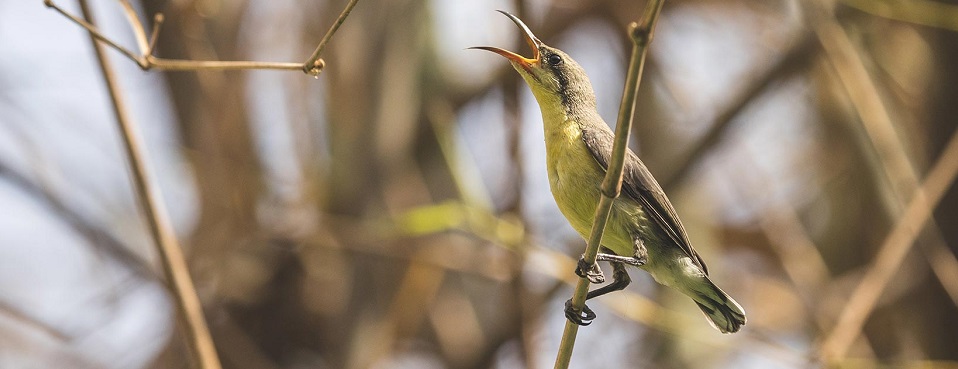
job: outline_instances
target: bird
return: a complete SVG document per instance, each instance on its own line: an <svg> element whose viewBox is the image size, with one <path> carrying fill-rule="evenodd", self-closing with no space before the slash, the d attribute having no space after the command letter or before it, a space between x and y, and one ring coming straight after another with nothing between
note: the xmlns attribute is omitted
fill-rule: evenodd
<svg viewBox="0 0 958 369"><path fill-rule="evenodd" d="M497 47L479 46L469 48L493 52L507 59L527 84L539 105L543 122L548 177L551 191L560 211L575 230L585 239L589 238L595 212L600 196L600 185L611 160L614 134L598 113L594 91L584 69L566 53L539 40L522 20L507 12L499 10L521 29L523 37L532 50L531 59ZM614 201L596 261L609 262L613 269L613 281L589 292L586 300L623 289L632 282L626 266L637 267L649 273L655 281L689 296L702 311L711 325L722 333L736 333L747 323L744 309L731 297L711 281L705 262L692 246L684 227L665 193L645 165L631 149L626 152L621 195ZM565 303L565 316L572 322L581 326L590 325L597 315L586 305L579 312L572 306L571 299ZM597 263L589 264L580 257L575 273L597 284L605 282L605 277Z"/></svg>

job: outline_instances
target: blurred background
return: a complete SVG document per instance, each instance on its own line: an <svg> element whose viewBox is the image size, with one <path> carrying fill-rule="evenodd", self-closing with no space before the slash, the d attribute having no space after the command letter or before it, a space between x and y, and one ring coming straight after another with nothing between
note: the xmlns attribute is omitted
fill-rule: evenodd
<svg viewBox="0 0 958 369"><path fill-rule="evenodd" d="M547 186L540 112L528 89L502 58L467 46L498 46L530 56L515 26L494 9L517 13L545 43L564 49L584 67L595 85L601 116L614 125L630 44L623 30L641 15L645 2L556 0L472 1L361 0L323 55L327 66L318 78L284 71L144 72L116 51L109 51L178 236L183 245L221 359L225 368L549 368L553 363L564 323L563 302L571 296L574 262L585 245L558 212ZM820 366L819 353L844 313L864 322L839 367L958 367L958 194L946 173L944 198L932 202L933 220L901 216L932 167L958 158L941 154L958 124L958 1L890 0L670 0L665 3L638 98L632 145L665 188L716 282L745 306L749 320L742 333L725 336L712 329L688 298L656 285L646 273L634 269L629 289L590 302L599 319L579 332L572 368L799 368ZM0 324L0 368L189 368L189 347L134 191L112 108L88 38L81 28L36 1L0 0ZM178 0L133 2L145 23L160 11L166 17L155 55L190 60L304 61L347 1ZM117 1L91 0L103 33L134 50L135 41ZM848 302L869 270L889 273L890 281L869 287L878 300L849 308ZM917 240L887 239L902 219L916 223ZM904 259L872 268L885 246L899 250ZM79 15L75 0L58 0L59 5Z"/></svg>

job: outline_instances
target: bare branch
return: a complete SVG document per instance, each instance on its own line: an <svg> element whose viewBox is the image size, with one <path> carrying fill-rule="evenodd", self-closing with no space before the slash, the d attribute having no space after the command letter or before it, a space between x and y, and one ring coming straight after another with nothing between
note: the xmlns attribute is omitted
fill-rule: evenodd
<svg viewBox="0 0 958 369"><path fill-rule="evenodd" d="M43 4L55 10L75 23L79 25L88 31L92 37L105 43L116 50L120 52L138 64L142 68L147 68L145 65L143 60L134 52L116 43L101 33L98 29L88 22L69 13L55 4L52 0L45 0Z"/></svg>
<svg viewBox="0 0 958 369"><path fill-rule="evenodd" d="M154 19L154 30L147 40L145 28L128 0L119 0L139 46L139 53L132 51L106 36L96 27L84 20L66 11L51 0L44 0L44 4L84 28L96 39L105 43L139 65L144 70L156 69L170 71L227 70L244 70L248 69L263 70L299 70L317 77L326 64L319 56L327 44L359 0L351 0L335 22L330 28L311 57L304 63L248 61L202 61L158 58L152 55L155 49L160 27L164 19L162 14L155 14Z"/></svg>
<svg viewBox="0 0 958 369"><path fill-rule="evenodd" d="M158 13L154 15L154 23L153 30L147 49L144 54L147 55L152 55L155 49L157 43L160 30L165 18L162 14Z"/></svg>
<svg viewBox="0 0 958 369"><path fill-rule="evenodd" d="M49 324L10 304L0 299L0 316L4 316L12 320L16 321L37 331L43 333L47 336L61 342L69 342L71 339L70 335L54 326Z"/></svg>
<svg viewBox="0 0 958 369"><path fill-rule="evenodd" d="M156 58L152 56L146 57L147 67L144 69L150 69L154 68L169 71L221 70L244 70L248 69L267 70L302 70L302 64L296 63L272 62L246 61L201 61L168 59Z"/></svg>
<svg viewBox="0 0 958 369"><path fill-rule="evenodd" d="M318 75L322 70L326 63L321 59L319 57L332 37L342 24L353 8L358 2L358 0L350 0L337 19L330 27L311 56L302 64L303 71L308 74L314 75Z"/></svg>
<svg viewBox="0 0 958 369"><path fill-rule="evenodd" d="M138 45L139 49L143 55L150 55L144 51L149 50L148 42L146 35L145 29L136 12L129 0L118 0L123 8L127 20L131 27Z"/></svg>
<svg viewBox="0 0 958 369"><path fill-rule="evenodd" d="M148 166L145 149L134 122L130 120L110 62L102 45L97 42L98 38L91 32L90 40L93 46L110 95L116 118L122 137L140 204L146 217L166 274L172 286L172 291L180 314L184 319L190 347L196 363L203 369L217 369L221 368L209 330L204 317L201 304L193 283L184 257L162 204L162 200L151 170ZM86 23L93 27L93 17L86 0L80 0L79 3Z"/></svg>

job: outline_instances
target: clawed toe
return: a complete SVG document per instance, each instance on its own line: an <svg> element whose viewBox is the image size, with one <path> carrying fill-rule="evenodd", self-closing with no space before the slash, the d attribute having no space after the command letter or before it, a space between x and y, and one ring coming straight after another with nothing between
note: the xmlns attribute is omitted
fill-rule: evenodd
<svg viewBox="0 0 958 369"><path fill-rule="evenodd" d="M577 266L575 272L579 277L586 278L592 283L597 284L604 283L605 279L604 275L602 271L596 263L590 264L592 265L587 264L583 257L580 257L577 263Z"/></svg>
<svg viewBox="0 0 958 369"><path fill-rule="evenodd" d="M586 305L584 304L581 312L576 311L573 306L571 299L566 301L565 306L565 315L569 320L575 324L582 326L586 326L590 325L592 321L596 318L596 314Z"/></svg>

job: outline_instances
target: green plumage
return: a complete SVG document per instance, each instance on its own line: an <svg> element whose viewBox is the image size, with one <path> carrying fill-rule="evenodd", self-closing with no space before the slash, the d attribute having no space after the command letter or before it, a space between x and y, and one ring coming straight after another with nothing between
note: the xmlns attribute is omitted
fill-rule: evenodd
<svg viewBox="0 0 958 369"><path fill-rule="evenodd" d="M613 145L613 132L597 113L594 92L584 70L566 54L539 41L517 17L506 14L523 29L535 55L534 59L527 59L510 52L495 48L482 47L507 57L532 90L542 113L550 187L560 211L583 238L588 239L600 195L600 186L610 159ZM629 149L626 157L621 195L614 202L602 241L603 249L619 257L606 257L610 262L636 265L650 273L657 282L675 289L692 298L715 327L724 333L737 332L746 322L743 308L709 280L706 264L692 247L685 230L668 198L640 159ZM602 289L590 292L590 298L625 287L628 283L628 276L616 272L616 281ZM573 321L582 324L577 313L570 317Z"/></svg>

